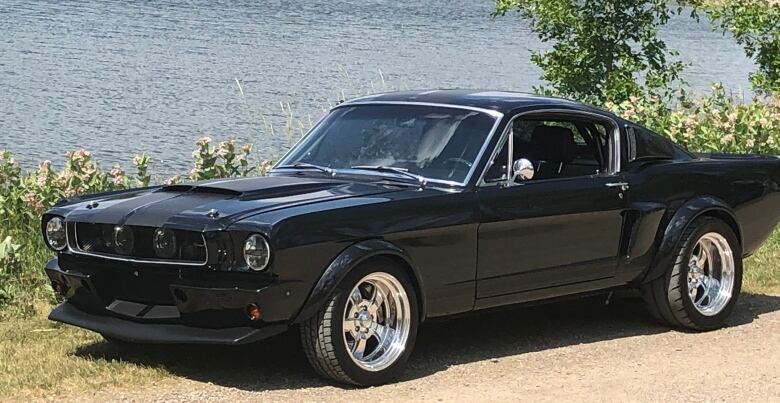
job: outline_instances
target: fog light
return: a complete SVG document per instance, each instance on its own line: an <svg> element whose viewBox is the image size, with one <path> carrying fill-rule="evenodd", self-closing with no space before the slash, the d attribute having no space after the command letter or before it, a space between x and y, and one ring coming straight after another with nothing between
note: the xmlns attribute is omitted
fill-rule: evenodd
<svg viewBox="0 0 780 403"><path fill-rule="evenodd" d="M261 312L259 308L256 304L250 304L246 306L245 311L248 317L251 321L257 321L261 319Z"/></svg>

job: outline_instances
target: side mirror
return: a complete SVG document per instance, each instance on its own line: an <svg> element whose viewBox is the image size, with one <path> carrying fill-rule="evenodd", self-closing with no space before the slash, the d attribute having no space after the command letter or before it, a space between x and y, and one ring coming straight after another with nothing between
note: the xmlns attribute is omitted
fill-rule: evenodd
<svg viewBox="0 0 780 403"><path fill-rule="evenodd" d="M515 160L512 166L513 175L512 176L512 182L527 181L533 178L535 173L535 169L532 163L528 159L523 158Z"/></svg>

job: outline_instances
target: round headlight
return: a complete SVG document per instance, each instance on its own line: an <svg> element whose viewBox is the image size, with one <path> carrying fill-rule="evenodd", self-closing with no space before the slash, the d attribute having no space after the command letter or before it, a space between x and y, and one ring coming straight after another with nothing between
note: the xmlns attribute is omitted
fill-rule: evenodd
<svg viewBox="0 0 780 403"><path fill-rule="evenodd" d="M53 249L59 251L63 250L67 246L66 235L66 231L64 221L61 217L52 217L46 224L45 231L47 244Z"/></svg>
<svg viewBox="0 0 780 403"><path fill-rule="evenodd" d="M114 248L117 253L125 255L128 255L132 253L134 246L134 237L132 229L128 227L120 226L115 227L113 236L114 240Z"/></svg>
<svg viewBox="0 0 780 403"><path fill-rule="evenodd" d="M244 259L247 264L252 270L259 271L265 269L269 262L270 258L270 248L265 237L259 234L254 234L247 237L244 247Z"/></svg>
<svg viewBox="0 0 780 403"><path fill-rule="evenodd" d="M172 258L176 255L177 249L177 244L174 232L172 230L160 228L155 231L153 238L153 246L157 256L163 258Z"/></svg>

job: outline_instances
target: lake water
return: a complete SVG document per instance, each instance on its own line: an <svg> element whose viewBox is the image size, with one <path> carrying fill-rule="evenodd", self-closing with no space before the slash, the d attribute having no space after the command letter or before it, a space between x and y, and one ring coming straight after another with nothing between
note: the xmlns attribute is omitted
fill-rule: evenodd
<svg viewBox="0 0 780 403"><path fill-rule="evenodd" d="M127 167L134 153L147 152L153 156L155 173L162 175L187 172L195 139L204 134L254 143L256 154L276 158L292 139L270 134L265 121L275 123L277 134L286 119L279 102L289 103L297 118L316 120L342 91L349 96L383 89L468 87L528 91L538 82L539 70L528 61L530 52L544 47L517 16L509 16L495 20L490 17L492 1L311 0L296 2L277 0L249 1L178 1L174 2L54 1L24 2L0 0L0 149L10 149L28 169L46 158L61 163L65 150L90 149L105 167L117 161ZM723 81L727 88L741 92L748 88L747 75L754 67L734 42L711 30L707 23L678 17L665 28L662 36L691 64L685 77L693 87L706 92L712 81Z"/></svg>

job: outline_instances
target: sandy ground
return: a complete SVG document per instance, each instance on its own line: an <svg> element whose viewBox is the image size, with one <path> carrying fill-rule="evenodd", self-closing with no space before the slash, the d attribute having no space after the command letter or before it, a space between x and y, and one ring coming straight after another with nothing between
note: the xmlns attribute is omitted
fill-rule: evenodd
<svg viewBox="0 0 780 403"><path fill-rule="evenodd" d="M627 297L613 298L608 306L602 297L541 306L499 311L424 324L404 378L396 384L364 389L333 386L316 377L299 348L296 334L284 335L255 346L237 348L213 347L155 347L154 352L144 351L142 360L134 351L115 352L112 348L99 347L78 353L125 359L147 365L161 365L178 376L172 380L130 388L110 389L71 398L80 401L331 401L347 402L368 401L661 401L780 401L780 296L750 295L742 298L728 328L708 333L690 333L672 330L653 324L638 299Z"/></svg>

